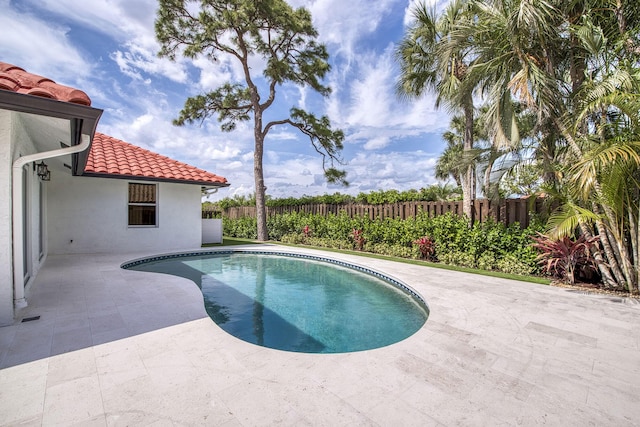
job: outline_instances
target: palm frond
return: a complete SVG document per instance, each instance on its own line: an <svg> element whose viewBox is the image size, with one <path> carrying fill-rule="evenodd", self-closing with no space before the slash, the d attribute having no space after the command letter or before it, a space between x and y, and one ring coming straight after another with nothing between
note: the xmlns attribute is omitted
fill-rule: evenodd
<svg viewBox="0 0 640 427"><path fill-rule="evenodd" d="M591 198L594 192L594 186L596 182L601 182L601 178L600 174L607 169L615 165L619 166L624 163L629 163L637 168L640 166L640 142L635 141L631 142L602 144L596 146L592 149L584 154L582 159L569 169L569 180L574 186L582 200L587 200Z"/></svg>
<svg viewBox="0 0 640 427"><path fill-rule="evenodd" d="M581 223L588 222L594 222L602 218L600 216L587 209L570 202L567 202L551 215L547 223L547 232L551 238L558 239L566 237L574 236L576 230Z"/></svg>

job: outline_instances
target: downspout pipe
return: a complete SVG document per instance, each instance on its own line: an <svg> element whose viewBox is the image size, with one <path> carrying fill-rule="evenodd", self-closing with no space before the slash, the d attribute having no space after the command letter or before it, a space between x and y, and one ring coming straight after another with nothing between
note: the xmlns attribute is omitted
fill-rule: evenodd
<svg viewBox="0 0 640 427"><path fill-rule="evenodd" d="M28 155L20 157L13 162L12 171L12 202L13 236L13 255L14 309L16 310L27 306L24 290L24 279L23 268L25 260L23 258L24 243L23 240L23 228L25 225L23 222L23 205L22 201L23 187L22 172L24 165L31 163L65 155L73 154L81 152L89 148L91 144L91 139L89 135L84 134L79 135L80 143L69 147ZM79 138L74 135L73 138Z"/></svg>
<svg viewBox="0 0 640 427"><path fill-rule="evenodd" d="M215 187L217 188L213 188L203 189L202 192L203 196L207 197L207 198L211 195L217 193L219 189L219 187Z"/></svg>

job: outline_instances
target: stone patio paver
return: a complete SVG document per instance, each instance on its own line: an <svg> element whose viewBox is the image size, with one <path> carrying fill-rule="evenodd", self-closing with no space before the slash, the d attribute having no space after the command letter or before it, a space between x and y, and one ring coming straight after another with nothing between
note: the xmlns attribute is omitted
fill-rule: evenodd
<svg viewBox="0 0 640 427"><path fill-rule="evenodd" d="M319 355L285 352L252 345L228 335L207 317L199 289L189 280L172 276L121 270L120 263L146 254L50 256L28 293L29 306L20 313L20 319L38 315L41 319L0 328L0 425L213 425L228 426L283 425L409 425L432 426L477 425L640 426L640 303L636 300L603 295L589 295L564 289L342 254L261 244L260 249L319 254L378 269L409 284L427 300L432 313L423 328L406 340L384 348L354 353Z"/></svg>

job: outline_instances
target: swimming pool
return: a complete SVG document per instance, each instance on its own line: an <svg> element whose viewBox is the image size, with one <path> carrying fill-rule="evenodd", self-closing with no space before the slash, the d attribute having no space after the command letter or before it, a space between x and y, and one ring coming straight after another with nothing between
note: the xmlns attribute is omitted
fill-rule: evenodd
<svg viewBox="0 0 640 427"><path fill-rule="evenodd" d="M328 258L292 253L233 249L194 253L173 254L132 261L121 266L132 270L171 274L187 278L196 283L202 291L206 310L212 320L228 333L250 343L286 351L314 353L337 353L366 350L386 346L405 339L422 327L428 316L428 307L422 298L404 283L370 269Z"/></svg>

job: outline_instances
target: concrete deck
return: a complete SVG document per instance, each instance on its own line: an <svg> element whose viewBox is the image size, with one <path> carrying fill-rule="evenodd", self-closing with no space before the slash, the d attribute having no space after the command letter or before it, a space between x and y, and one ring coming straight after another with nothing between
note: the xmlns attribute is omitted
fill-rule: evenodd
<svg viewBox="0 0 640 427"><path fill-rule="evenodd" d="M563 289L352 256L306 250L381 270L402 280L420 292L431 307L431 317L420 331L398 344L379 349L348 354L318 355L283 352L248 344L225 333L205 315L200 290L188 279L119 269L119 265L142 254L71 256L50 256L29 293L29 306L20 313L21 319L39 315L41 319L0 328L0 425L210 425L233 426L276 425L435 425L496 426L500 425L615 426L640 425L640 305L637 300L579 293Z"/></svg>

